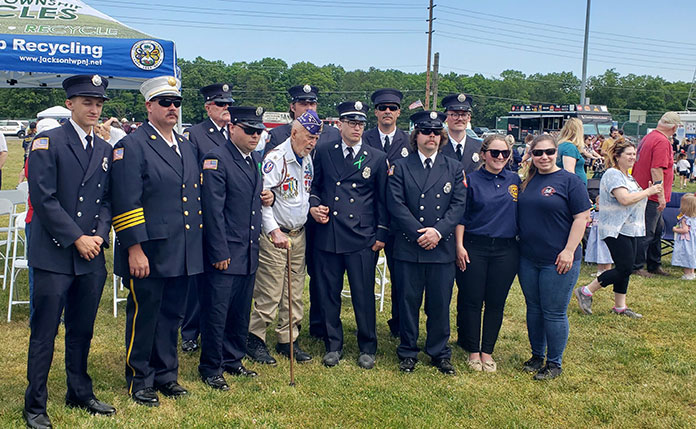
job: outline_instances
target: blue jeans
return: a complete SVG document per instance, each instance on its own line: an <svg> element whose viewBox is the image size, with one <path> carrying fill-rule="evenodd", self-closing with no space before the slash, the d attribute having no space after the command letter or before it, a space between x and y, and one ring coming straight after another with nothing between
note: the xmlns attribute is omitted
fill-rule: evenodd
<svg viewBox="0 0 696 429"><path fill-rule="evenodd" d="M33 280L33 269L30 265L28 268L29 298L30 304L30 322L34 314L33 295L33 285L34 287ZM25 224L25 246L28 247L30 234L30 230L31 222Z"/></svg>
<svg viewBox="0 0 696 429"><path fill-rule="evenodd" d="M562 356L567 343L569 328L569 323L567 317L567 308L580 272L580 261L575 261L569 271L562 275L557 273L555 265L546 265L538 264L522 256L520 260L519 272L518 276L525 299L527 307L526 319L529 339L533 356L546 357L547 361L561 366Z"/></svg>

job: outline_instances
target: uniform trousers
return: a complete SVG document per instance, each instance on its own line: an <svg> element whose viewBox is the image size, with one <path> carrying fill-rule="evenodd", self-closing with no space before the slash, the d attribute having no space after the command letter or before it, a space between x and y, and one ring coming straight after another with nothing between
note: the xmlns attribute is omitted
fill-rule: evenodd
<svg viewBox="0 0 696 429"><path fill-rule="evenodd" d="M314 247L314 239L316 223L309 214L305 229L305 237L306 235L305 246L306 270L309 277L309 331L310 335L320 338L324 338L326 334L321 314L317 286L318 282L316 273L314 260L315 256Z"/></svg>
<svg viewBox="0 0 696 429"><path fill-rule="evenodd" d="M464 244L470 259L465 271L456 270L456 280L458 288L457 309L458 342L470 353L483 352L492 355L502 323L505 302L519 266L519 254L518 245L515 239L493 238L464 234ZM482 330L481 314L485 302Z"/></svg>
<svg viewBox="0 0 696 429"><path fill-rule="evenodd" d="M148 387L157 387L178 379L178 356L177 352L178 330L183 317L188 281L188 275L168 278L156 278L148 277L141 279L128 276L123 278L124 285L128 287L130 292L127 298L125 339L126 345L126 365L125 372L129 395Z"/></svg>
<svg viewBox="0 0 696 429"><path fill-rule="evenodd" d="M199 283L199 296L201 308L201 352L199 370L200 376L207 377L221 375L224 370L241 367L241 360L245 355L249 324L249 317L255 278L255 274L245 275L234 275L208 271L205 275L206 282Z"/></svg>
<svg viewBox="0 0 696 429"><path fill-rule="evenodd" d="M47 391L47 380L54 352L54 344L60 322L61 313L65 310L65 363L67 378L67 386L66 399L73 401L88 401L94 397L91 377L87 374L88 358L95 320L106 277L106 269L102 266L95 272L82 275L61 274L34 268L34 287L33 296L34 314L30 322L31 332L29 343L27 367L27 377L29 384L25 393L25 411L32 413L46 413Z"/></svg>
<svg viewBox="0 0 696 429"><path fill-rule="evenodd" d="M278 320L275 331L278 343L289 343L289 322L287 267L287 252L290 251L290 258L292 289L292 309L293 315L292 334L293 342L299 335L299 326L303 317L303 303L302 299L305 280L305 232L303 228L300 232L286 235L291 241L292 245L289 250L276 248L266 234L261 234L260 241L259 261L253 293L253 303L249 326L249 332L265 341L266 329L274 321L277 312Z"/></svg>
<svg viewBox="0 0 696 429"><path fill-rule="evenodd" d="M368 247L352 253L338 254L315 249L315 260L322 262L316 266L316 274L318 282L318 291L322 321L326 332L325 345L327 352L340 351L343 347L343 327L340 319L341 303L341 292L343 288L344 273L347 273L357 326L357 339L360 353L376 354L377 346L375 302L374 288L377 254Z"/></svg>
<svg viewBox="0 0 696 429"><path fill-rule="evenodd" d="M387 239L384 250L388 268L390 275L391 305L391 319L388 320L388 324L391 332L394 334L398 334L399 330L399 285L394 279L395 262L393 257L395 236L390 234Z"/></svg>
<svg viewBox="0 0 696 429"><path fill-rule="evenodd" d="M203 274L198 274L200 275L189 276L185 310L181 328L181 336L183 341L192 340L197 340L200 333L200 308L198 294L198 281L204 281Z"/></svg>
<svg viewBox="0 0 696 429"><path fill-rule="evenodd" d="M400 292L400 344L397 348L397 354L400 359L409 358L417 358L419 351L417 344L419 333L419 318L421 305L425 294L426 333L425 352L433 359L449 359L452 351L448 345L450 335L449 308L452 294L455 272L455 262L443 263L420 263L405 261L397 259L395 269L395 280L401 284Z"/></svg>

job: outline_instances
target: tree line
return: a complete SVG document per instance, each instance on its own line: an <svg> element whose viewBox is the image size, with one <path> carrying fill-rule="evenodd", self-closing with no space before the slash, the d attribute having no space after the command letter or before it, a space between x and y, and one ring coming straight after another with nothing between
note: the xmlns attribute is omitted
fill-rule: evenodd
<svg viewBox="0 0 696 429"><path fill-rule="evenodd" d="M178 64L182 71L183 109L183 122L195 123L205 119L204 101L198 90L202 86L217 82L231 83L236 104L260 106L269 111L287 111L289 102L287 88L295 85L309 83L318 87L320 91L318 113L323 118L336 116L335 106L343 101L353 99L370 103L370 93L379 88L390 87L402 90L404 98L399 126L408 127L409 104L417 100L425 101L426 73L408 73L403 71L374 69L347 71L339 65L318 66L308 62L301 62L289 65L281 59L267 58L258 61L227 63L199 58L193 60L179 59ZM495 127L496 117L507 114L512 104L547 102L557 104L575 104L579 101L580 79L571 72L526 74L515 70L505 70L497 77L487 77L481 74L467 75L451 72L439 76L438 84L439 100L446 94L462 92L472 95L474 102L472 122L475 126ZM670 82L658 76L628 74L622 76L613 69L608 69L603 74L589 78L586 93L592 104L608 105L613 118L621 123L628 120L629 109L648 110L648 123L655 122L663 112L670 110L683 110L689 92L690 82ZM59 89L34 88L30 89L8 88L0 90L0 118L25 119L34 118L39 111L57 104L62 106L65 93ZM138 91L109 90L110 100L104 107L104 115L138 121L146 119L144 103ZM375 124L374 116L370 114L370 125Z"/></svg>

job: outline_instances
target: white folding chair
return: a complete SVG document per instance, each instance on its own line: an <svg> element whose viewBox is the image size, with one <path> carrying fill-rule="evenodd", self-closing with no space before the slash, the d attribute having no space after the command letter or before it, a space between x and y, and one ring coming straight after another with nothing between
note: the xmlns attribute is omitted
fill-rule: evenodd
<svg viewBox="0 0 696 429"><path fill-rule="evenodd" d="M13 202L5 198L0 198L0 216L7 216L7 226L0 227L0 233L5 232L8 236L4 239L0 240L0 256L4 259L2 276L3 282L3 291L6 287L6 281L8 264L10 256L10 246L12 238L12 231L14 207Z"/></svg>
<svg viewBox="0 0 696 429"><path fill-rule="evenodd" d="M28 182L25 180L17 185L16 190L24 192L28 195Z"/></svg>
<svg viewBox="0 0 696 429"><path fill-rule="evenodd" d="M118 302L124 302L128 299L118 297L118 291L123 289L123 285L120 277L114 273L112 277L113 277L113 313L114 317L117 317L118 309ZM115 241L116 237L113 228L111 231L111 246L113 250L115 247Z"/></svg>
<svg viewBox="0 0 696 429"><path fill-rule="evenodd" d="M379 292L375 292L375 300L380 301L379 310L382 313L384 305L385 287L389 280L387 279L386 272L387 268L386 257L384 253L380 253L377 264L375 274L375 281L379 289ZM341 292L341 296L344 298L350 298L351 294L349 289L343 289Z"/></svg>
<svg viewBox="0 0 696 429"><path fill-rule="evenodd" d="M15 290L17 276L21 270L28 270L28 263L26 255L26 245L24 248L23 255L18 255L17 248L19 241L26 242L24 239L23 241L21 232L25 231L25 226L26 212L21 214L15 219L13 231L12 250L10 278L9 300L7 321L11 322L12 309L13 305L26 304L30 304L30 300L24 300L18 299L16 288Z"/></svg>

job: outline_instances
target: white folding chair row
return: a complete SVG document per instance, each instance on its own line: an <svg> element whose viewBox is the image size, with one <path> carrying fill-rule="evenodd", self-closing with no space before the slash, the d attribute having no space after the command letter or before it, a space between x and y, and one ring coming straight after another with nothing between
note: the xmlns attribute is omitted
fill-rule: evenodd
<svg viewBox="0 0 696 429"><path fill-rule="evenodd" d="M15 227L13 233L10 277L9 300L7 322L11 322L12 308L14 305L25 304L30 304L29 300L18 299L16 287L16 280L18 275L21 270L28 270L28 263L26 253L26 248L24 246L23 255L18 255L17 247L19 242L22 241L22 237L25 233L26 219L26 211L17 216L14 223ZM0 205L2 204L2 200L0 200Z"/></svg>
<svg viewBox="0 0 696 429"><path fill-rule="evenodd" d="M9 261L11 254L12 227L13 223L14 206L12 202L8 199L0 197L0 216L7 216L7 221L6 226L0 226L0 233L5 232L7 235L5 239L0 239L0 255L3 259L3 270L2 274L3 284L3 291L6 287L7 271Z"/></svg>
<svg viewBox="0 0 696 429"><path fill-rule="evenodd" d="M0 190L0 199L8 200L11 204L9 213L7 213L7 207L5 204L0 211L0 216L4 215L8 215L9 219L7 226L0 226L0 233L6 233L7 237L6 240L0 240L0 247L5 246L8 251L12 240L15 219L19 214L17 210L17 206L26 204L28 200L28 183L15 190ZM4 265L2 277L3 279L3 290L6 289L6 282L8 261L11 256L9 252L2 253L0 250L0 254L4 259ZM22 237L22 243L24 243L24 238Z"/></svg>
<svg viewBox="0 0 696 429"><path fill-rule="evenodd" d="M375 274L375 281L379 288L379 292L375 292L375 300L379 300L379 311L382 312L384 307L385 289L386 285L389 281L386 274L387 270L386 256L382 253L381 253L378 259ZM341 296L345 298L350 298L351 294L349 289L342 289Z"/></svg>

